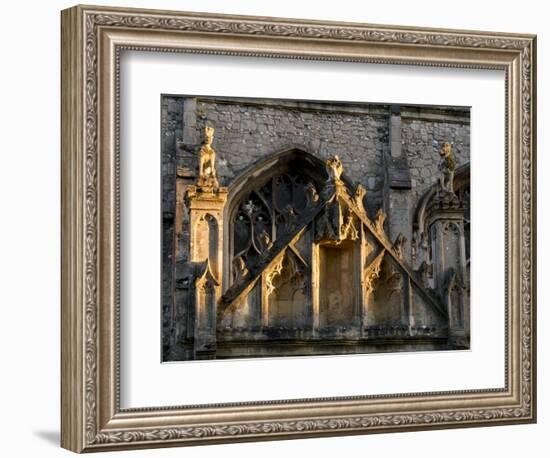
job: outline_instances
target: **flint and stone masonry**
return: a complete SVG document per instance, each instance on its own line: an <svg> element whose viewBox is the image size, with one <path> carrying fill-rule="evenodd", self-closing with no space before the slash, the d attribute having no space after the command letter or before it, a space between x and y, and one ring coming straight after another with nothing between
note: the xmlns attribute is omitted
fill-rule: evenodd
<svg viewBox="0 0 550 458"><path fill-rule="evenodd" d="M243 357L358 353L469 348L469 194L470 116L468 108L182 96L162 96L162 319L163 361Z"/></svg>

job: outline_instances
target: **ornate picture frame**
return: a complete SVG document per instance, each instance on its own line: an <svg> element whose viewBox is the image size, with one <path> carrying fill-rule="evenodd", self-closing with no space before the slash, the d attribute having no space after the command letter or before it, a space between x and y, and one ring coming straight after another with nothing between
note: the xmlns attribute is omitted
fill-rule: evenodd
<svg viewBox="0 0 550 458"><path fill-rule="evenodd" d="M62 311L61 359L62 363L61 446L73 451L82 452L369 433L525 423L536 422L536 140L536 36L529 35L389 26L86 6L78 6L62 11ZM119 191L120 53L124 50L244 56L494 70L505 71L505 192L506 210L505 233L505 387L494 389L306 399L134 409L120 408L119 302Z"/></svg>

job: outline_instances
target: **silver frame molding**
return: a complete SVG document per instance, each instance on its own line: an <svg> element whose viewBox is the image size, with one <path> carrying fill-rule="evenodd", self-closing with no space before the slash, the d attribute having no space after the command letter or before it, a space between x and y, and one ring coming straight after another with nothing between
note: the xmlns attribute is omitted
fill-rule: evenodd
<svg viewBox="0 0 550 458"><path fill-rule="evenodd" d="M417 28L257 17L84 6L78 6L62 11L62 311L62 401L61 446L76 452L295 438L536 422L536 236L536 148L536 37L532 35ZM506 222L506 272L505 387L501 389L330 398L135 409L120 409L119 401L118 306L118 194L119 56L124 49L160 52L176 52L337 61L504 70L506 77L506 141Z"/></svg>

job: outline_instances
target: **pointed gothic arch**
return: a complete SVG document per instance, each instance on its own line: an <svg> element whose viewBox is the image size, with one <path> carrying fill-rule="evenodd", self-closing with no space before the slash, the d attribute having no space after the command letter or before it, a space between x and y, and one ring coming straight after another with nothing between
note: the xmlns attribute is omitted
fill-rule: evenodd
<svg viewBox="0 0 550 458"><path fill-rule="evenodd" d="M283 231L292 232L292 220L294 215L298 215L307 207L307 200L320 192L328 177L324 161L300 146L289 146L256 162L241 172L229 185L230 189L224 211L224 231L227 235L224 239L224 249L223 284L224 291L257 259L269 244L274 242ZM351 188L351 181L344 176L343 181Z"/></svg>

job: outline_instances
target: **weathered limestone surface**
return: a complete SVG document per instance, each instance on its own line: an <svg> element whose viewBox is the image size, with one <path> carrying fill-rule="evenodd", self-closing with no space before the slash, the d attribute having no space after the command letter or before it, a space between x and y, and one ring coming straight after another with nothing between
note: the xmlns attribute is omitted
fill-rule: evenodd
<svg viewBox="0 0 550 458"><path fill-rule="evenodd" d="M453 152L459 166L470 161L470 132L469 117L461 117L454 121L427 122L421 119L402 119L402 133L403 149L408 158L412 182L412 193L414 202L418 199L426 189L438 179L439 151L443 142L450 142L453 147Z"/></svg>
<svg viewBox="0 0 550 458"><path fill-rule="evenodd" d="M422 350L469 347L469 225L465 225L463 194L454 204L452 218L439 210L446 196L434 191L440 176L440 151L444 142L450 142L458 167L470 163L469 109L267 100L164 96L162 100L162 201L163 233L162 254L163 356L165 360L286 354L311 354ZM300 159L281 160L272 181L242 185L249 192L269 193L290 186L296 197L274 197L289 200L291 207L281 208L253 227L257 253L248 251L244 259L234 256L232 233L239 231L238 212L256 218L267 211L253 193L229 204L233 184L282 151L293 149L309 154L322 164L337 155L343 169L342 184L347 190L338 211L347 213L352 207L365 216L338 216L340 234L334 247L330 226L338 210L313 215L315 209L330 196L324 181L327 173ZM255 266L261 266L260 279L229 314L217 316L211 313L236 284L255 275ZM459 264L448 261L433 268L434 239L450 219L459 219L455 230L446 230L447 251L461 258ZM214 127L215 174L209 177L199 176L201 151L210 148L204 134L206 127ZM310 212L295 218L295 212L302 207L311 209L311 222L304 225L305 234L292 238ZM372 292L358 273L371 266ZM285 256L271 260L287 232ZM307 231L329 224L318 241ZM431 218L418 222L419 209L425 205ZM260 345L246 346L247 341L261 342L265 338L273 349ZM353 194L359 184L362 188L357 190L359 207L354 207ZM391 256L385 255L375 264L376 255L391 249ZM430 294L443 310L434 312ZM300 342L295 347L283 346L282 341ZM280 180L299 180L291 186ZM209 237L201 239L195 228ZM229 207L224 208L227 191ZM366 229L371 221L373 234Z"/></svg>

